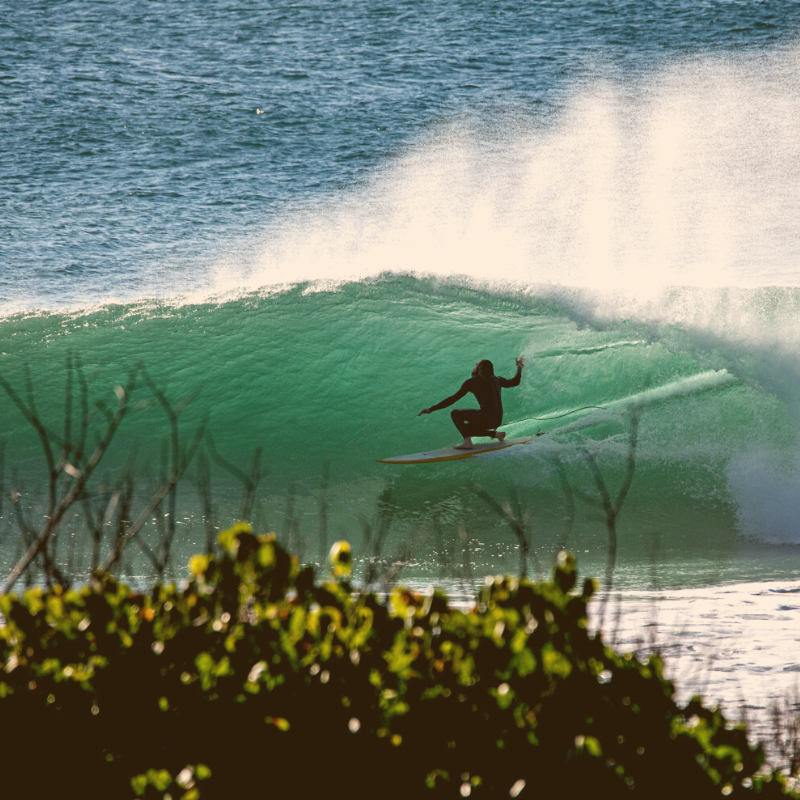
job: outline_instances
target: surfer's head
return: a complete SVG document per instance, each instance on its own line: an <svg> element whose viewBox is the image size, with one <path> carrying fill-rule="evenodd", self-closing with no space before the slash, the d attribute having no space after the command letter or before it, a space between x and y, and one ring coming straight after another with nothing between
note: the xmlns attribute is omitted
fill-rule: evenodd
<svg viewBox="0 0 800 800"><path fill-rule="evenodd" d="M474 376L489 377L493 377L494 375L493 365L491 361L487 360L482 360L477 362L472 374Z"/></svg>

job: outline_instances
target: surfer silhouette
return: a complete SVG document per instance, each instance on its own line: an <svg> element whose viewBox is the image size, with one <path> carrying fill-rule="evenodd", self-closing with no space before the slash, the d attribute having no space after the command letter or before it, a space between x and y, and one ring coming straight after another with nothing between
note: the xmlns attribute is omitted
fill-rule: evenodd
<svg viewBox="0 0 800 800"><path fill-rule="evenodd" d="M454 409L451 413L452 420L464 440L462 444L458 445L453 449L468 450L473 448L472 436L487 436L503 441L506 436L506 432L497 432L497 428L502 422L503 413L500 389L519 386L524 361L524 357L517 357L516 361L517 371L512 379L495 376L492 362L486 359L477 362L470 378L464 382L457 392L434 406L422 410L418 416L448 407L452 405L471 391L479 403L480 409Z"/></svg>

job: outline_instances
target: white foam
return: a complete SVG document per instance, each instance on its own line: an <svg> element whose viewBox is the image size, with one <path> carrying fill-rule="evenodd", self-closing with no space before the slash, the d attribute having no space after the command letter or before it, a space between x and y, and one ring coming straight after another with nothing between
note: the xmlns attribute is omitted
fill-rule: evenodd
<svg viewBox="0 0 800 800"><path fill-rule="evenodd" d="M599 79L577 87L551 122L513 110L498 120L454 120L439 126L378 171L369 182L324 206L271 221L261 241L217 264L216 290L254 289L271 284L312 280L355 280L389 271L447 276L464 275L481 282L510 281L520 286L545 283L621 290L641 300L653 297L668 285L723 286L800 285L800 219L794 211L800 203L800 132L799 49L789 49L676 62L655 73L625 82Z"/></svg>
<svg viewBox="0 0 800 800"><path fill-rule="evenodd" d="M800 459L787 464L784 454L768 451L758 451L732 456L728 469L729 492L737 499L740 531L745 534L764 541L776 544L800 544Z"/></svg>

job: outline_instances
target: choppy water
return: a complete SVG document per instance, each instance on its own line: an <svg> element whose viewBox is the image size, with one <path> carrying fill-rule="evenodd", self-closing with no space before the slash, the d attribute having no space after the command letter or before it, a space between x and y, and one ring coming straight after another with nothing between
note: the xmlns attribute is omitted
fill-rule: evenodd
<svg viewBox="0 0 800 800"><path fill-rule="evenodd" d="M669 586L797 578L800 393L800 217L797 3L639 3L477 4L68 2L0 6L0 371L17 388L30 368L39 411L50 426L61 424L67 353L81 357L95 397L113 401L112 387L140 360L174 402L200 390L182 420L184 438L206 416L220 454L242 466L263 446L265 472L254 513L259 524L292 534L308 558L316 555L321 474L330 463L327 540L344 535L357 542L381 495L394 516L387 551L418 542L410 574L424 580L454 573L463 559L457 530L465 524L476 573L515 569L517 555L508 531L471 490L478 482L502 501L514 485L531 515L533 543L543 566L563 543L568 504L557 462L576 492L596 493L583 453L593 451L612 490L623 477L629 404L644 406L635 480L620 520L619 584L643 587L654 561ZM478 358L489 358L508 376L519 353L529 359L521 387L504 393L509 433L548 432L534 445L452 464L392 470L375 458L455 443L447 412L417 419L417 412L456 390ZM153 405L131 412L107 461L112 475L134 450L140 475L157 473L165 425ZM42 480L39 446L6 396L1 396L0 419L8 443L6 475L31 503ZM579 500L567 544L595 574L604 565L606 533L594 507ZM179 494L183 557L204 541L199 500L190 480ZM217 471L214 498L220 524L237 513L239 490ZM607 407L547 422L535 420L590 405ZM0 561L14 560L9 531Z"/></svg>

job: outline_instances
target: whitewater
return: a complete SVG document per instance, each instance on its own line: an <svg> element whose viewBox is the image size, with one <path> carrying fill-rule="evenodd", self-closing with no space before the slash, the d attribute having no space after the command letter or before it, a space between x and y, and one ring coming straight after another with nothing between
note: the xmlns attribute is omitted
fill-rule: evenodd
<svg viewBox="0 0 800 800"><path fill-rule="evenodd" d="M478 8L283 6L252 10L241 3L158 5L152 13L80 2L48 11L34 3L0 29L0 131L5 145L0 160L0 372L23 393L29 375L39 415L54 430L63 422L67 358L80 358L92 399L114 404L114 388L140 362L173 403L192 399L180 417L183 441L206 422L218 454L245 471L260 447L263 468L252 514L256 527L278 531L307 561L318 562L333 539L351 539L362 565L369 555L363 532L389 525L384 555L407 559L403 578L420 587L441 583L453 590L518 566L518 546L508 526L475 492L476 483L501 503L516 494L528 515L534 570L544 574L562 546L575 551L583 574L603 576L608 538L586 456L593 456L612 493L619 487L627 464L631 409L641 410L635 476L619 520L616 584L629 607L627 641L634 642L653 597L680 619L700 607L708 622L696 635L712 653L719 609L726 608L739 642L748 640L765 619L776 625L769 663L729 660L719 669L737 669L746 697L764 674L774 678L773 695L789 687L798 659L793 603L769 603L800 581L800 324L800 55L797 4L709 4L709 12L667 2L645 14L634 4L544 4L537 15L504 5L495 16ZM534 444L458 462L399 468L377 463L378 458L454 444L458 438L446 412L418 419L418 412L457 390L479 357L493 360L497 373L511 377L519 354L527 360L521 387L504 391L504 429L512 436L544 433ZM107 481L133 468L143 498L163 471L164 415L141 386L107 461ZM30 516L41 513L44 463L37 438L5 393L0 395L5 478ZM204 545L208 521L195 467L179 489L176 564ZM218 528L239 515L241 484L211 459L211 500ZM19 555L14 505L0 506L0 566L6 573ZM89 560L76 518L74 553L61 553L79 572ZM696 646L677 623L669 627L673 647ZM708 691L731 704L735 693L722 677ZM139 553L126 568L145 577L148 563Z"/></svg>

